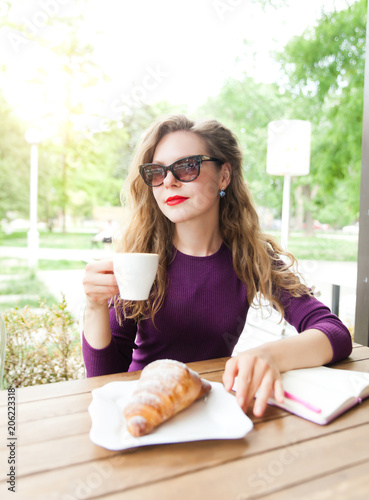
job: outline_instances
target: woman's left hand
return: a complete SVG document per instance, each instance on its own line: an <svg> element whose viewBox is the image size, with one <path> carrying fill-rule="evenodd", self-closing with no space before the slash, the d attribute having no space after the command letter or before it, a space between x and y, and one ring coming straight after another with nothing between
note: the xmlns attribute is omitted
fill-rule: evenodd
<svg viewBox="0 0 369 500"><path fill-rule="evenodd" d="M262 416L266 408L268 397L273 396L278 402L283 403L284 395L280 372L276 363L271 356L263 347L259 347L245 351L232 358L227 361L223 377L223 381L226 391L231 392L235 379L237 375L237 388L236 397L238 402L242 409L246 412L257 391L258 391L253 411L254 415L258 417Z"/></svg>

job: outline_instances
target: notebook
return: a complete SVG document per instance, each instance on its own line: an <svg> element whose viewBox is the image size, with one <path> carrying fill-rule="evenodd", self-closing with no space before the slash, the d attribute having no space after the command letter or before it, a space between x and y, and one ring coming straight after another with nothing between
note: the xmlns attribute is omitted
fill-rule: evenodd
<svg viewBox="0 0 369 500"><path fill-rule="evenodd" d="M268 399L268 403L277 406L306 419L321 425L327 424L349 409L356 405L369 396L369 373L328 368L323 366L314 368L291 370L282 374L282 380L285 396L283 404L279 403L273 398Z"/></svg>

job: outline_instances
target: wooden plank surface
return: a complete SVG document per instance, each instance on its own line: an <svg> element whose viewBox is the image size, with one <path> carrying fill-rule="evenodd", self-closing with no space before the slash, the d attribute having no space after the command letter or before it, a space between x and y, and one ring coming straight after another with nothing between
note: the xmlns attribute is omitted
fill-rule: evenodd
<svg viewBox="0 0 369 500"><path fill-rule="evenodd" d="M343 471L353 471L346 481L358 480L362 492L367 485L361 465L369 462L369 423L369 399L326 426L319 426L270 406L262 418L254 418L250 409L248 414L254 423L254 428L244 439L232 441L211 441L155 446L120 452L113 452L95 445L89 440L90 420L88 408L92 398L90 390L116 380L131 380L139 376L139 371L128 374L120 374L22 389L17 390L18 402L18 459L17 498L33 499L86 498L122 498L122 490L125 499L178 498L176 492L182 491L180 498L204 498L204 484L206 484L206 498L233 498L240 500L247 498L309 498L307 486L312 481L314 495L318 495L319 487L328 491ZM343 362L336 364L335 368L369 372L369 347L355 346L351 357ZM209 380L220 382L227 357L188 365ZM6 435L6 405L0 408L0 435ZM8 451L0 442L0 463L6 463ZM259 477L267 463L269 476ZM5 487L4 478L0 479L0 491ZM219 483L225 484L220 488L216 487Z"/></svg>
<svg viewBox="0 0 369 500"><path fill-rule="evenodd" d="M328 435L336 434L342 430L349 430L366 424L368 419L369 400L356 410L347 413L328 426L320 426L288 414L283 418L256 424L252 432L243 440L231 441L210 441L202 443L189 443L137 449L132 452L110 452L94 445L89 440L87 434L80 436L53 440L42 445L36 443L32 446L23 446L20 451L24 465L20 463L21 473L29 477L19 478L19 484L26 491L36 493L38 484L42 481L43 491L37 498L48 498L57 484L58 491L71 494L70 485L77 484L79 478L86 478L100 467L104 470L109 470L109 485L103 483L97 493L101 494L105 491L127 490L141 483L142 479L149 483L198 470L202 470L224 462L264 453L282 446L289 446ZM142 466L148 463L148 469ZM62 467L62 476L59 474Z"/></svg>
<svg viewBox="0 0 369 500"><path fill-rule="evenodd" d="M301 500L367 500L369 492L369 476L368 472L369 466L369 461L366 460L358 465L347 466L332 473L323 476L313 480L306 481L296 486L281 490L276 493L259 497L263 500L284 500L287 498L293 498ZM244 496L245 500L249 497ZM242 497L238 500L243 500Z"/></svg>
<svg viewBox="0 0 369 500"><path fill-rule="evenodd" d="M288 488L319 477L365 462L369 462L369 423L338 433L331 434L323 438L311 439L301 443L289 445L287 449L278 449L254 456L226 462L219 466L197 471L191 474L182 475L163 481L150 483L150 487L138 487L124 492L124 500L156 500L160 498L176 498L176 492L180 492L182 498L191 498L191 500L203 500L206 489L206 498L217 499L251 499L283 489L284 495L284 500L295 500L299 497L287 495ZM120 494L117 493L103 497L107 500L118 500Z"/></svg>

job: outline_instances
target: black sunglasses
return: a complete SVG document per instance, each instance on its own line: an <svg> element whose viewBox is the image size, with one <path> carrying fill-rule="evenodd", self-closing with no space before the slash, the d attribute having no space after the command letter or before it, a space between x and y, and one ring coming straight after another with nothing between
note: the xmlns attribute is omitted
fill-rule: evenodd
<svg viewBox="0 0 369 500"><path fill-rule="evenodd" d="M200 168L203 161L212 161L222 163L219 159L203 155L196 155L182 158L167 166L151 163L140 165L139 170L140 174L147 185L151 187L157 187L162 185L169 170L177 180L181 182L190 182L196 179L200 173Z"/></svg>

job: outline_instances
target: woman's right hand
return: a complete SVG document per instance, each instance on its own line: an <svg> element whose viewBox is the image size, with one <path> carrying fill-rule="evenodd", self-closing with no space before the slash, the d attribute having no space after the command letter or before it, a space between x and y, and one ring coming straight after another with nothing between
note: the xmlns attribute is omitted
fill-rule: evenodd
<svg viewBox="0 0 369 500"><path fill-rule="evenodd" d="M94 261L87 264L84 275L83 280L84 291L86 295L87 306L94 308L101 306L106 306L108 300L119 293L119 289L113 271L113 262L110 260L103 260L101 261Z"/></svg>

